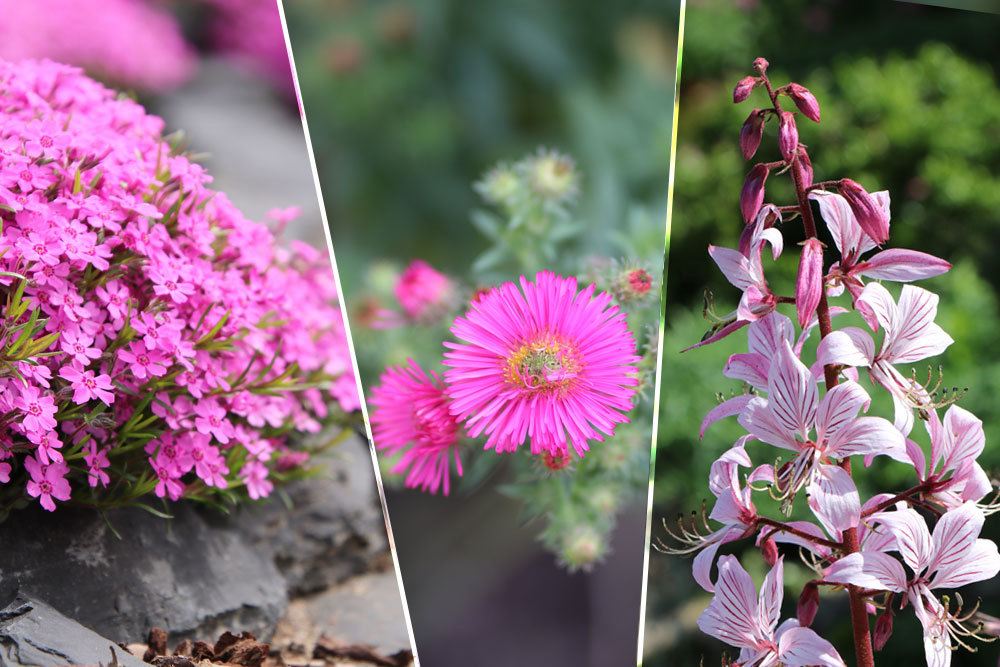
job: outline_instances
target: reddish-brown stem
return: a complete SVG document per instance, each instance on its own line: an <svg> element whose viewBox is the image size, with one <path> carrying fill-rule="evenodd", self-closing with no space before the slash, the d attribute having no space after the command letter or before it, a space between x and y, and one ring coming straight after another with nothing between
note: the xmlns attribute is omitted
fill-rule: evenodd
<svg viewBox="0 0 1000 667"><path fill-rule="evenodd" d="M874 667L874 657L864 592L854 585L848 587L856 661L857 667ZM817 229L808 197L807 189L800 177L800 170L789 169L791 175L802 219L806 238L817 238ZM817 312L817 316L821 339L832 333L831 315L825 291L822 289ZM844 531L842 543L838 545L845 553L854 553L860 551L858 532L855 527ZM837 370L834 366L828 365L824 367L824 377L827 390L831 389L839 383ZM776 113L780 115L781 109L780 102L766 75L761 74L762 79ZM851 471L850 460L845 458L841 463L842 468L850 475Z"/></svg>
<svg viewBox="0 0 1000 667"><path fill-rule="evenodd" d="M830 548L838 549L842 546L837 542L813 535L782 522L762 517L758 517L757 524L770 527L774 529L764 535L764 539L771 538L776 532L786 532L816 544L826 546Z"/></svg>
<svg viewBox="0 0 1000 667"><path fill-rule="evenodd" d="M863 511L861 517L865 518L889 508L901 501L909 500L914 496L922 494L933 490L934 484L932 481L928 480L901 492Z"/></svg>

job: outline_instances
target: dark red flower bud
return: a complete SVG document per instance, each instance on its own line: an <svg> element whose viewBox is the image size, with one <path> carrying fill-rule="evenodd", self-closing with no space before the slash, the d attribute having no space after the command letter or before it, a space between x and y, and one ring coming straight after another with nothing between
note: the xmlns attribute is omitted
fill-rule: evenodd
<svg viewBox="0 0 1000 667"><path fill-rule="evenodd" d="M850 179L844 178L839 183L840 193L847 201L861 228L876 244L881 245L887 241L889 236L889 219L888 214L868 192L858 183Z"/></svg>
<svg viewBox="0 0 1000 667"><path fill-rule="evenodd" d="M760 145L763 133L764 123L766 117L764 112L760 109L754 109L747 118L740 131L740 147L744 158L748 160L752 158Z"/></svg>
<svg viewBox="0 0 1000 667"><path fill-rule="evenodd" d="M823 245L817 238L810 238L803 242L796 284L795 298L799 324L803 329L808 325L817 309L822 295L823 283Z"/></svg>
<svg viewBox="0 0 1000 667"><path fill-rule="evenodd" d="M807 189L813 184L814 174L810 158L804 146L799 143L796 158L792 165L792 169L796 172L796 176L802 188Z"/></svg>
<svg viewBox="0 0 1000 667"><path fill-rule="evenodd" d="M893 629L893 613L888 609L877 617L873 634L873 642L875 650L882 650L892 635Z"/></svg>
<svg viewBox="0 0 1000 667"><path fill-rule="evenodd" d="M749 96L755 86L759 83L758 77L748 76L740 80L734 89L733 94L733 99L734 103L739 103L745 101Z"/></svg>
<svg viewBox="0 0 1000 667"><path fill-rule="evenodd" d="M810 627L814 620L819 610L820 599L818 586L815 582L811 581L804 586L797 605L797 619L800 626L805 627Z"/></svg>
<svg viewBox="0 0 1000 667"><path fill-rule="evenodd" d="M814 122L820 123L820 108L817 100L813 94L806 88L796 83L790 83L786 88L787 93L801 113Z"/></svg>
<svg viewBox="0 0 1000 667"><path fill-rule="evenodd" d="M748 223L754 219L763 202L765 195L765 184L770 171L766 164L756 164L747 175L740 196L740 207L744 222Z"/></svg>
<svg viewBox="0 0 1000 667"><path fill-rule="evenodd" d="M790 112L781 112L779 120L779 148L782 155L785 159L790 161L794 157L798 144L798 133L794 115Z"/></svg>
<svg viewBox="0 0 1000 667"><path fill-rule="evenodd" d="M757 57L753 62L753 66L754 70L763 75L769 67L769 63L766 59L762 57Z"/></svg>
<svg viewBox="0 0 1000 667"><path fill-rule="evenodd" d="M769 567L773 567L779 561L779 554L775 540L769 537L761 543L761 550L765 561Z"/></svg>

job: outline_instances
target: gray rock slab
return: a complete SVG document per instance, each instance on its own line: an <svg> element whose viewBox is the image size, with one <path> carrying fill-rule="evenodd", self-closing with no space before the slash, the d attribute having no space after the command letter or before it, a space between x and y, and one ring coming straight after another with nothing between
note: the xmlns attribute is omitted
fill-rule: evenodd
<svg viewBox="0 0 1000 667"><path fill-rule="evenodd" d="M285 610L287 602L285 583L270 557L250 547L242 532L224 517L178 504L172 520L163 520L136 508L108 511L107 522L95 512L63 508L52 514L30 509L15 513L0 528L0 579L16 579L22 588L68 617L80 620L95 631L114 640L129 642L143 639L151 626L167 627L175 637L211 635L224 629L248 630L264 637Z"/></svg>
<svg viewBox="0 0 1000 667"><path fill-rule="evenodd" d="M109 640L63 615L45 603L24 595L17 595L0 610L0 667L10 667L26 665L43 667L73 665L110 665L115 659L120 667L140 667L146 664L132 656Z"/></svg>

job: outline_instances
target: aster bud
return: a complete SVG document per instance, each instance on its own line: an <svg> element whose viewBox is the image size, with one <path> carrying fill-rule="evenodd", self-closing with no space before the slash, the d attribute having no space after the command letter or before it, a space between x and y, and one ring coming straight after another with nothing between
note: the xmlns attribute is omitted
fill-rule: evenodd
<svg viewBox="0 0 1000 667"><path fill-rule="evenodd" d="M762 542L761 547L762 554L769 567L773 567L777 562L779 558L779 552L775 540L769 537Z"/></svg>
<svg viewBox="0 0 1000 667"><path fill-rule="evenodd" d="M889 236L889 218L875 199L858 183L850 179L844 178L839 183L840 193L847 201L861 228L878 246L886 242Z"/></svg>
<svg viewBox="0 0 1000 667"><path fill-rule="evenodd" d="M757 57L753 62L753 69L762 75L766 72L769 66L769 62L765 58L761 57Z"/></svg>
<svg viewBox="0 0 1000 667"><path fill-rule="evenodd" d="M815 581L810 581L804 586L797 605L797 619L800 626L805 627L810 627L814 620L818 612L820 601L818 586Z"/></svg>
<svg viewBox="0 0 1000 667"><path fill-rule="evenodd" d="M748 160L752 158L756 152L761 142L764 127L765 115L761 109L754 109L747 118L742 127L740 133L740 147L744 158Z"/></svg>
<svg viewBox="0 0 1000 667"><path fill-rule="evenodd" d="M789 161L794 157L798 144L798 133L794 115L790 112L780 112L779 123L779 148L782 155L785 159Z"/></svg>
<svg viewBox="0 0 1000 667"><path fill-rule="evenodd" d="M749 96L755 86L759 83L758 77L748 76L740 80L734 89L733 94L733 99L734 103L739 103L745 101Z"/></svg>
<svg viewBox="0 0 1000 667"><path fill-rule="evenodd" d="M740 207L744 222L748 223L754 219L763 202L765 194L765 184L770 170L766 164L756 164L750 171L746 178L740 194Z"/></svg>
<svg viewBox="0 0 1000 667"><path fill-rule="evenodd" d="M823 281L823 245L817 238L810 238L802 243L802 251L797 275L795 299L799 323L801 327L805 328L812 318L819 304L822 293Z"/></svg>
<svg viewBox="0 0 1000 667"><path fill-rule="evenodd" d="M894 617L892 611L888 609L877 617L873 634L873 642L875 650L882 650L892 635L893 629L893 621Z"/></svg>
<svg viewBox="0 0 1000 667"><path fill-rule="evenodd" d="M810 187L813 183L814 179L814 173L810 158L805 147L799 143L795 160L792 164L792 168L801 187L805 189Z"/></svg>
<svg viewBox="0 0 1000 667"><path fill-rule="evenodd" d="M796 83L790 83L785 89L787 93L801 113L814 122L820 123L820 108L817 100L813 94L806 88Z"/></svg>

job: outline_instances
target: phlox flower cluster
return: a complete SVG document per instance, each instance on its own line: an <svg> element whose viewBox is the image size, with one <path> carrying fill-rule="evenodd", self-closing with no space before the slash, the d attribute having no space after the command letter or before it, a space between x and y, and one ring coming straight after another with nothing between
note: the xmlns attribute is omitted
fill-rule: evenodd
<svg viewBox="0 0 1000 667"><path fill-rule="evenodd" d="M592 443L613 435L617 424L628 423L637 381L639 356L624 314L606 291L598 293L593 284L579 290L576 280L541 270L532 281L522 275L518 283L507 282L474 295L466 313L454 320L451 330L457 341L444 341L444 377L423 371L412 360L407 367L386 369L372 395L373 438L377 447L391 453L403 452L396 471L409 470L405 483L430 491L449 490L450 459L462 474L458 451L463 429L469 438L484 438L484 448L499 453L513 452L527 444L532 454L561 460L572 455L583 458ZM396 285L401 304L428 307L426 296L441 293L439 274L422 265L409 268Z"/></svg>
<svg viewBox="0 0 1000 667"><path fill-rule="evenodd" d="M184 39L178 22L166 9L146 0L0 0L0 58L10 60L45 58L83 67L91 74L120 87L158 93L176 88L190 78L196 66L196 55Z"/></svg>
<svg viewBox="0 0 1000 667"><path fill-rule="evenodd" d="M0 286L5 304L0 332L0 496L6 506L24 491L49 510L66 501L104 505L132 502L149 493L166 499L230 497L240 488L253 499L268 495L275 480L306 464L309 453L295 447L302 433L315 433L336 413L360 407L330 264L326 255L301 242L282 247L268 225L249 220L221 193L209 189L211 178L201 166L175 151L162 135L163 121L72 67L45 61L0 62ZM275 220L285 219L294 212L276 211Z"/></svg>
<svg viewBox="0 0 1000 667"><path fill-rule="evenodd" d="M713 464L708 482L716 503L701 528L681 523L664 550L694 554L693 577L715 597L698 621L701 630L740 650L736 665L838 666L846 664L836 649L810 628L818 610L821 589L847 588L850 602L857 665L874 665L873 650L880 650L891 637L895 614L914 612L923 629L925 655L929 667L949 666L953 651L985 637L976 610L962 609L961 596L949 591L998 575L1000 562L996 543L980 538L985 516L998 508L989 498L993 484L977 460L986 445L982 422L933 383L922 384L897 368L939 355L954 341L935 321L939 297L914 283L949 271L949 262L917 251L884 247L890 236L890 198L887 192L870 193L851 179L814 182L812 162L798 136L797 119L821 120L816 98L799 83L773 88L763 58L734 91L735 102L744 102L758 87L767 97L767 106L751 111L739 139L746 158L754 157L767 122L777 122L780 160L751 167L740 200L745 226L738 248L709 247L709 253L729 281L743 293L736 312L719 319L699 347L746 328L749 349L728 358L723 375L743 382L749 391L724 401L704 418L702 436L717 420L734 416L746 432ZM815 576L802 590L796 618L780 622L783 565L780 544L794 545L806 553ZM793 224L805 229L794 296L774 293L766 278L764 265L784 254L783 230ZM908 466L914 473L913 487L862 498L852 473L876 461ZM759 593L735 556L716 557L721 546L742 539L752 539L772 566ZM796 202L781 206L765 203L768 175L788 173L796 190ZM887 392L894 405L893 420L868 414L873 392ZM779 502L783 516L765 517L754 502L754 494L766 492ZM802 499L812 520L786 519ZM833 326L852 310L865 326ZM807 359L807 341L818 333L820 338L814 360ZM823 250L815 210L833 244ZM778 449L785 463L756 463L751 451L772 462ZM884 284L905 283L896 297ZM781 108L787 99L799 110L797 114ZM795 320L778 311L785 305L794 310ZM917 441L927 439L929 454ZM868 615L876 615L873 634Z"/></svg>

